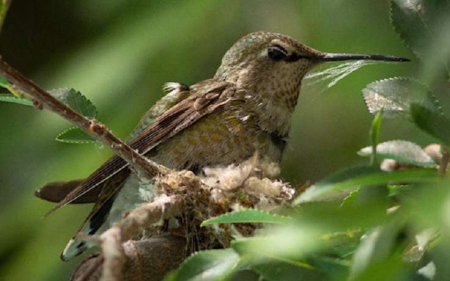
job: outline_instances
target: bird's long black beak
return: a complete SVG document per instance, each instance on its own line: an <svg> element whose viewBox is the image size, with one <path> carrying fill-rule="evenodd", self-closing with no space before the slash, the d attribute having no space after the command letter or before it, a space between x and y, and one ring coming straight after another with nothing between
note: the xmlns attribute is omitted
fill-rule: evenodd
<svg viewBox="0 0 450 281"><path fill-rule="evenodd" d="M339 61L356 60L369 60L376 61L397 62L405 62L410 61L409 59L400 57L392 56L377 55L359 54L334 53L325 53L325 55L319 58L320 63L321 62Z"/></svg>

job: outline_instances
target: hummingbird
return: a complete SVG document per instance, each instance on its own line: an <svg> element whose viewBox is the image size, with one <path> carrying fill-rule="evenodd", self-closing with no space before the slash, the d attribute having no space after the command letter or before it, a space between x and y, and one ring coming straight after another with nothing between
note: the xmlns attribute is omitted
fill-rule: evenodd
<svg viewBox="0 0 450 281"><path fill-rule="evenodd" d="M179 83L168 83L165 88L171 91L152 107L142 118L127 142L130 146L141 154L158 163L174 170L190 170L197 174L201 173L204 167L240 163L252 157L255 153L273 162L280 162L286 145L291 125L291 117L296 107L303 77L314 67L325 62L356 60L371 60L397 62L410 61L404 58L393 56L337 53L325 53L307 46L286 35L261 31L249 34L238 40L225 54L215 75L211 78L189 86ZM115 201L138 200L139 179L122 158L114 155L86 179L63 182L49 183L35 193L38 197L58 203L54 209L73 203L95 203L92 211L78 231L90 235L99 234L106 230L111 222L120 218L114 208ZM60 258L66 261L80 254L89 247L88 242L78 240L74 237L70 241Z"/></svg>

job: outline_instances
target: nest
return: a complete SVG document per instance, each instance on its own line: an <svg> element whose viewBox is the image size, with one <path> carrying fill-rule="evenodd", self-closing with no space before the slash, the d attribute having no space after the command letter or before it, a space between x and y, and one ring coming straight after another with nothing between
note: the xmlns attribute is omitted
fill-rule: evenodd
<svg viewBox="0 0 450 281"><path fill-rule="evenodd" d="M83 262L74 273L71 280L148 280L159 280L169 271L176 268L188 255L199 250L223 248L228 247L233 239L253 236L262 229L262 225L250 223L230 224L222 224L200 227L202 221L233 211L250 208L275 212L282 207L288 205L296 191L287 184L275 179L280 173L279 164L255 156L240 164L203 168L203 175L197 176L190 171L172 171L154 178L151 183L143 184L140 188L155 194L152 201L140 205L131 211L123 214L123 218L114 224L97 239L102 247L102 253L90 257Z"/></svg>

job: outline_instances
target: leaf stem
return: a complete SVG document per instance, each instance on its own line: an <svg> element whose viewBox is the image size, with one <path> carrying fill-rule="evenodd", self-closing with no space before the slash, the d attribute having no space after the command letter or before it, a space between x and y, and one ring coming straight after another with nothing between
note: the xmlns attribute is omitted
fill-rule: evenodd
<svg viewBox="0 0 450 281"><path fill-rule="evenodd" d="M381 128L383 111L381 109L375 116L372 123L370 132L370 136L372 148L372 152L370 162L371 165L376 167L378 164L376 160L376 152L377 146L379 142L379 137Z"/></svg>
<svg viewBox="0 0 450 281"><path fill-rule="evenodd" d="M446 173L446 172L450 158L450 154L448 150L442 147L442 156L439 167L439 172L441 175L445 175Z"/></svg>

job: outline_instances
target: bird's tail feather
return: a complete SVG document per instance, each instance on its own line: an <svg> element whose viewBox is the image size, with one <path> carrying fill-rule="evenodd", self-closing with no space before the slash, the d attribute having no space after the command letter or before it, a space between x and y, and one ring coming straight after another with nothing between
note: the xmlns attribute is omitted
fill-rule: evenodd
<svg viewBox="0 0 450 281"><path fill-rule="evenodd" d="M84 223L83 226L78 233L82 233L88 235L92 235L96 233L101 233L109 227L108 219L111 208L114 201L115 196L113 196L102 206L100 208L92 217L88 217ZM92 242L84 241L78 239L76 234L69 242L61 255L61 259L64 261L69 261L83 252L87 249L92 247L96 245L96 244Z"/></svg>

